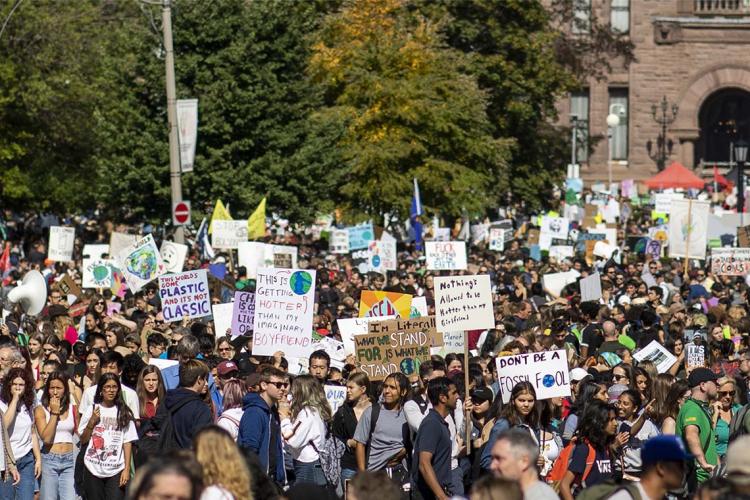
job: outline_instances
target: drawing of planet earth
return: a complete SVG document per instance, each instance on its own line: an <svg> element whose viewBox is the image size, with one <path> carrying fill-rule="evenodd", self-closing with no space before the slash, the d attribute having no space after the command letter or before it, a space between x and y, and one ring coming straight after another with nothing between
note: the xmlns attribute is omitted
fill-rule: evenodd
<svg viewBox="0 0 750 500"><path fill-rule="evenodd" d="M291 290L297 295L303 295L309 292L312 282L312 278L309 272L302 271L298 271L293 273L291 277L289 282Z"/></svg>
<svg viewBox="0 0 750 500"><path fill-rule="evenodd" d="M132 274L143 280L148 280L157 273L157 257L152 248L145 246L137 249L128 256L126 264L127 264L127 270Z"/></svg>

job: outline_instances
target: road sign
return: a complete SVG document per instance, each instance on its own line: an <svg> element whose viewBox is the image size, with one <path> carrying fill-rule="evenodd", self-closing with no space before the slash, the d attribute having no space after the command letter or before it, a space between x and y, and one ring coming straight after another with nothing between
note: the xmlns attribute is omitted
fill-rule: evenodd
<svg viewBox="0 0 750 500"><path fill-rule="evenodd" d="M191 210L190 201L183 201L176 203L173 208L173 225L177 226L184 225L189 225L191 220Z"/></svg>

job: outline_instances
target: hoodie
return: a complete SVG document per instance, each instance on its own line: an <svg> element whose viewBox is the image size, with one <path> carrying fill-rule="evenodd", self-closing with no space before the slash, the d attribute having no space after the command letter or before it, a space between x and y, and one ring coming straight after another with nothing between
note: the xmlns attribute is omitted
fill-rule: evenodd
<svg viewBox="0 0 750 500"><path fill-rule="evenodd" d="M212 418L211 411L200 395L195 392L188 389L179 387L168 391L163 406L173 414L172 425L178 445L182 449L190 449L192 446L193 437L202 429L212 424Z"/></svg>
<svg viewBox="0 0 750 500"><path fill-rule="evenodd" d="M271 408L258 393L248 393L243 399L243 408L244 412L240 422L238 440L240 447L253 451L259 458L262 469L278 483L285 484L285 472L282 443L280 431L280 420L277 412ZM275 472L269 472L270 456L270 450L275 450L276 461ZM271 421L272 417L276 422L278 432L271 436Z"/></svg>

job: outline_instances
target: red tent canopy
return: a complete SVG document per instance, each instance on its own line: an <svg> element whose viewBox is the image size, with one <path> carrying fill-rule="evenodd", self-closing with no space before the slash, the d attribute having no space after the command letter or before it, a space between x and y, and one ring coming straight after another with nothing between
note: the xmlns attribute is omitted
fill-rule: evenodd
<svg viewBox="0 0 750 500"><path fill-rule="evenodd" d="M675 162L658 174L643 183L650 189L682 188L686 189L691 188L701 189L705 186L705 181L697 176L691 171L678 162Z"/></svg>

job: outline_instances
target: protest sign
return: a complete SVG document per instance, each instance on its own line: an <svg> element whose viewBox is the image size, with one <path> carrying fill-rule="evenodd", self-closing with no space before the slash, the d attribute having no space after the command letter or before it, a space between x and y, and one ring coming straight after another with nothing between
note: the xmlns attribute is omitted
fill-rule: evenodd
<svg viewBox="0 0 750 500"><path fill-rule="evenodd" d="M490 277L487 275L434 277L435 304L437 328L438 332L449 332L462 330L477 330L494 328L495 324L490 283Z"/></svg>
<svg viewBox="0 0 750 500"><path fill-rule="evenodd" d="M58 262L64 262L73 260L73 252L75 240L75 228L58 226L50 226L49 242L48 247L48 259Z"/></svg>
<svg viewBox="0 0 750 500"><path fill-rule="evenodd" d="M177 243L165 240L163 241L160 249L160 253L166 267L168 273L177 273L182 272L184 265L185 258L187 254L188 249L187 245Z"/></svg>
<svg viewBox="0 0 750 500"><path fill-rule="evenodd" d="M257 274L257 269L265 266L265 243L245 241L239 243L238 247L238 265L246 268L248 278L254 279Z"/></svg>
<svg viewBox="0 0 750 500"><path fill-rule="evenodd" d="M297 267L298 255L298 249L296 246L286 245L264 244L264 253L265 259L263 267L270 267L291 269Z"/></svg>
<svg viewBox="0 0 750 500"><path fill-rule="evenodd" d="M671 212L669 224L669 257L684 257L704 260L706 256L708 215L710 210L710 203L702 201L677 199L672 201Z"/></svg>
<svg viewBox="0 0 750 500"><path fill-rule="evenodd" d="M397 260L396 241L387 241L373 240L368 244L369 255L370 271L379 273L385 275L388 270L397 270Z"/></svg>
<svg viewBox="0 0 750 500"><path fill-rule="evenodd" d="M646 245L645 252L648 256L649 254L653 260L657 260L661 257L661 253L662 243L657 240L651 240L649 239Z"/></svg>
<svg viewBox="0 0 750 500"><path fill-rule="evenodd" d="M109 253L110 258L117 259L121 252L125 249L135 244L138 240L140 236L117 232L112 232L111 236L110 236Z"/></svg>
<svg viewBox="0 0 750 500"><path fill-rule="evenodd" d="M466 247L466 243L462 241L451 241L447 242L425 242L426 258L426 265L428 270L465 270L467 266Z"/></svg>
<svg viewBox="0 0 750 500"><path fill-rule="evenodd" d="M135 293L140 290L142 286L166 273L166 268L152 236L150 234L122 250L118 257L118 266L122 271L125 280L131 292Z"/></svg>
<svg viewBox="0 0 750 500"><path fill-rule="evenodd" d="M501 228L491 228L489 234L489 249L493 251L503 251L505 242L504 235L506 230Z"/></svg>
<svg viewBox="0 0 750 500"><path fill-rule="evenodd" d="M565 218L560 217L542 216L541 233L549 235L552 238L566 240L568 239L569 220Z"/></svg>
<svg viewBox="0 0 750 500"><path fill-rule="evenodd" d="M411 305L410 318L420 317L428 315L428 310L426 301L426 297L422 296L420 297L413 297Z"/></svg>
<svg viewBox="0 0 750 500"><path fill-rule="evenodd" d="M315 300L315 270L284 269L262 268L257 271L253 341L252 353L258 355L271 355L278 350L291 357L307 357L310 353L313 312Z"/></svg>
<svg viewBox="0 0 750 500"><path fill-rule="evenodd" d="M750 226L746 226L737 228L737 239L740 247L745 248L750 248Z"/></svg>
<svg viewBox="0 0 750 500"><path fill-rule="evenodd" d="M332 230L329 243L329 251L334 254L345 254L350 251L349 244L349 234L348 230Z"/></svg>
<svg viewBox="0 0 750 500"><path fill-rule="evenodd" d="M430 350L431 354L436 355L444 356L450 353L463 353L465 340L465 332L461 331L457 331L453 332L442 332L442 346L432 346Z"/></svg>
<svg viewBox="0 0 750 500"><path fill-rule="evenodd" d="M234 249L238 248L239 244L248 240L248 225L246 220L214 220L213 225L212 238L211 242L214 249Z"/></svg>
<svg viewBox="0 0 750 500"><path fill-rule="evenodd" d="M439 227L435 229L433 241L445 242L450 241L450 228L444 227Z"/></svg>
<svg viewBox="0 0 750 500"><path fill-rule="evenodd" d="M368 247L369 242L375 239L373 226L371 222L347 228L348 233L349 251L363 249Z"/></svg>
<svg viewBox="0 0 750 500"><path fill-rule="evenodd" d="M598 241L594 243L593 256L601 257L605 259L610 259L619 249L617 245L607 243L604 241Z"/></svg>
<svg viewBox="0 0 750 500"><path fill-rule="evenodd" d="M667 214L671 214L673 203L674 200L678 200L683 199L683 195L679 193L655 193L655 211L658 213Z"/></svg>
<svg viewBox="0 0 750 500"><path fill-rule="evenodd" d="M109 256L110 248L109 244L87 244L83 246L82 254L82 258L97 259L101 259L105 258L105 255Z"/></svg>
<svg viewBox="0 0 750 500"><path fill-rule="evenodd" d="M575 255L574 246L558 245L554 245L549 248L549 257L554 258L559 262L566 258L570 258L572 259Z"/></svg>
<svg viewBox="0 0 750 500"><path fill-rule="evenodd" d="M331 408L332 414L335 414L339 407L345 403L347 390L346 386L325 385L324 388L326 398Z"/></svg>
<svg viewBox="0 0 750 500"><path fill-rule="evenodd" d="M738 229L741 225L741 214L735 213L730 213L716 214L710 213L707 228L708 230L707 239L720 239L723 237L731 237L733 241Z"/></svg>
<svg viewBox="0 0 750 500"><path fill-rule="evenodd" d="M655 340L654 340L645 347L633 354L634 359L639 362L646 360L652 361L656 367L659 373L666 373L676 361L677 358Z"/></svg>
<svg viewBox="0 0 750 500"><path fill-rule="evenodd" d="M231 328L231 337L234 338L241 335L249 335L253 329L253 322L255 307L255 293L249 292L235 291L232 313Z"/></svg>
<svg viewBox="0 0 750 500"><path fill-rule="evenodd" d="M697 345L693 343L689 343L685 345L686 351L686 365L688 370L699 367L705 367L705 347L702 345Z"/></svg>
<svg viewBox="0 0 750 500"><path fill-rule="evenodd" d="M737 276L744 276L750 274L750 248L714 248L711 253L711 272L716 275Z"/></svg>
<svg viewBox="0 0 750 500"><path fill-rule="evenodd" d="M594 301L598 301L602 298L601 282L599 273L595 273L580 280L579 283L581 294L581 302Z"/></svg>
<svg viewBox="0 0 750 500"><path fill-rule="evenodd" d="M272 267L277 268L285 268L289 269L293 268L293 261L292 254L286 253L273 253L273 263Z"/></svg>
<svg viewBox="0 0 750 500"><path fill-rule="evenodd" d="M60 280L55 283L56 289L66 296L67 301L69 305L74 303L77 299L77 298L81 296L82 292L81 288L78 285L68 274L65 274Z"/></svg>
<svg viewBox="0 0 750 500"><path fill-rule="evenodd" d="M369 322L395 318L397 316L393 315L394 316L376 317L346 318L337 319L337 323L346 354L355 354L355 349L354 336L368 333L368 326Z"/></svg>
<svg viewBox="0 0 750 500"><path fill-rule="evenodd" d="M313 342L311 351L322 350L328 354L331 360L331 367L341 369L345 366L346 350L343 343L330 337L321 336L316 333L313 333Z"/></svg>
<svg viewBox="0 0 750 500"><path fill-rule="evenodd" d="M565 286L576 281L576 280L581 274L574 270L569 270L571 271L545 274L542 277L542 282L545 289L555 296L559 296Z"/></svg>
<svg viewBox="0 0 750 500"><path fill-rule="evenodd" d="M83 288L101 288L108 289L112 287L113 283L113 273L117 266L113 260L105 259L83 259L82 264L82 284Z"/></svg>
<svg viewBox="0 0 750 500"><path fill-rule="evenodd" d="M162 312L165 322L180 321L185 318L194 319L211 315L210 297L206 269L198 270L166 275L159 277L159 296L161 300Z"/></svg>
<svg viewBox="0 0 750 500"><path fill-rule="evenodd" d="M361 293L359 313L360 317L373 317L393 316L397 315L402 318L409 318L411 314L411 304L412 296L408 294L404 294L391 292L365 290Z"/></svg>
<svg viewBox="0 0 750 500"><path fill-rule="evenodd" d="M360 369L367 374L370 380L382 380L390 374L400 371L407 375L418 373L420 363L429 360L430 356L429 336L423 332L411 333L396 332L392 333L380 333L359 335L354 337L356 348L356 359Z"/></svg>
<svg viewBox="0 0 750 500"><path fill-rule="evenodd" d="M424 317L404 319L398 318L389 320L373 321L368 323L368 333L392 334L397 332L408 334L422 332L427 334L429 338L429 343L431 347L439 346L443 344L442 336L436 331L436 321L434 316L424 316Z"/></svg>
<svg viewBox="0 0 750 500"><path fill-rule="evenodd" d="M233 314L233 303L222 303L212 305L212 314L214 322L215 333L216 337L224 336L230 334Z"/></svg>
<svg viewBox="0 0 750 500"><path fill-rule="evenodd" d="M567 358L565 350L554 350L509 356L503 356L496 358L498 381L503 402L507 404L510 400L511 392L514 386L519 382L525 381L531 383L535 388L537 401L557 397L563 397L570 396L570 382Z"/></svg>

